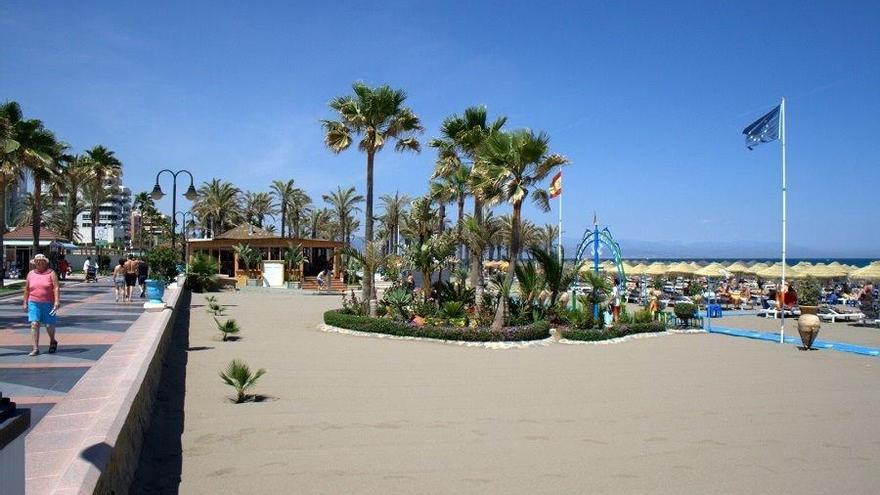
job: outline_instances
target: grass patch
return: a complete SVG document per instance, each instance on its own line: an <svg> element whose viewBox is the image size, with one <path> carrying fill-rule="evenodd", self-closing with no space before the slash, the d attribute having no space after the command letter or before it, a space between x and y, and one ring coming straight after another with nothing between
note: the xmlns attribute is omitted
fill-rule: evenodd
<svg viewBox="0 0 880 495"><path fill-rule="evenodd" d="M324 313L324 320L325 324L350 330L399 336L403 336L455 341L480 342L526 341L545 339L549 337L550 326L548 322L542 321L526 326L505 328L495 333L487 328L421 326L414 326L384 318L373 318L351 314L343 310L331 310Z"/></svg>

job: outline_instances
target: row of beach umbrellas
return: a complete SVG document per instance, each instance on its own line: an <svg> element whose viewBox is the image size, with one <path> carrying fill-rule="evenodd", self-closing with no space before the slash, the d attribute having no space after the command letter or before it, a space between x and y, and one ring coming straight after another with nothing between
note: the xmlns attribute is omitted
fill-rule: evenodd
<svg viewBox="0 0 880 495"><path fill-rule="evenodd" d="M704 266L694 263L684 261L670 264L659 262L633 264L629 262L622 262L623 268L626 275L668 276L672 275L720 278L749 275L767 279L779 279L782 275L782 264L778 262L774 264L760 263L749 264L739 261L729 264L714 262ZM802 279L810 276L821 279L830 279L847 278L859 280L880 280L880 261L876 261L862 268L837 262L812 264L807 262L801 262L795 265L786 265L785 274L787 279ZM606 271L615 271L615 265L610 261L604 261L599 267ZM593 266L587 265L581 270L591 270Z"/></svg>

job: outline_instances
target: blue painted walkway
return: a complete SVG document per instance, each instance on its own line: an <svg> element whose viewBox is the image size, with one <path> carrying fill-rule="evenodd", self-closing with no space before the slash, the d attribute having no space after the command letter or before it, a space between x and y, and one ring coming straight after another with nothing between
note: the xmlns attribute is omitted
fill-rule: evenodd
<svg viewBox="0 0 880 495"><path fill-rule="evenodd" d="M871 356L880 356L880 349L873 348L846 343L830 342L819 340L815 340L813 346L814 348L821 349L826 349ZM779 343L779 333L773 333L761 332L725 327L713 326L708 332L738 337L742 337ZM786 336L784 342L789 344L802 345L799 336Z"/></svg>

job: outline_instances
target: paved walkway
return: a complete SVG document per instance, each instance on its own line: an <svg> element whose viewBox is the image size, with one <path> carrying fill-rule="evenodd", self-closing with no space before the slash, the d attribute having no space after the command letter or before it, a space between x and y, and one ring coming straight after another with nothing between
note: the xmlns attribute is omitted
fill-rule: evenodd
<svg viewBox="0 0 880 495"><path fill-rule="evenodd" d="M120 337L144 310L139 300L129 304L115 303L109 277L96 284L68 282L63 286L61 296L62 303L57 330L58 350L55 355L45 354L49 341L45 328L41 329L41 354L36 357L27 356L31 349L31 336L25 313L21 308L21 296L0 300L0 391L14 400L18 406L32 409L32 429L86 372Z"/></svg>

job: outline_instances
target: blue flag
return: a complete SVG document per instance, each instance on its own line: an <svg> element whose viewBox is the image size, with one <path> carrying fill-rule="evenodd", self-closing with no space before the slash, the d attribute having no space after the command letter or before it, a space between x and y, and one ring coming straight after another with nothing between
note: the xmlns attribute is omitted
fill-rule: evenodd
<svg viewBox="0 0 880 495"><path fill-rule="evenodd" d="M776 106L775 108L745 128L742 132L745 136L745 143L748 149L752 150L757 145L778 139L780 134L780 106Z"/></svg>

